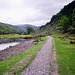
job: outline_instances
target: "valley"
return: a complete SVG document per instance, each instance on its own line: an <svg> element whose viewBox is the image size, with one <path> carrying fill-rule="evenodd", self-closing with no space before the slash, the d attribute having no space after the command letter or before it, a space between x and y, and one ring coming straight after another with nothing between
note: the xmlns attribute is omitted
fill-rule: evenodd
<svg viewBox="0 0 75 75"><path fill-rule="evenodd" d="M75 75L75 60L74 62L75 56L75 0L73 0L73 1L66 5L56 14L54 14L49 22L46 22L46 24L40 26L36 26L31 24L20 24L16 25L0 22L0 75ZM31 18L33 22L33 18L29 17L29 21ZM46 14L49 16L51 15ZM8 46L6 45L11 44ZM35 14L35 13L33 14L34 16ZM38 14L36 15L37 17L38 15ZM52 11L54 10L53 8ZM59 4L61 4L60 2ZM41 23L41 20L40 21Z"/></svg>

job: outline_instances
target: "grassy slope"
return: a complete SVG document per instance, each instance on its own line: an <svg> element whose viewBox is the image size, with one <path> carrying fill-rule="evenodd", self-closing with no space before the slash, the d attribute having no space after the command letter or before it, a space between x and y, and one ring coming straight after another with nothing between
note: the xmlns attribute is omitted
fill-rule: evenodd
<svg viewBox="0 0 75 75"><path fill-rule="evenodd" d="M56 48L57 56L57 60L59 68L58 67L59 71L59 74L62 75L74 75L75 73L75 60L74 62L75 56L75 44L70 44L70 40L68 39L67 39L64 41L60 40L62 39L57 38L57 37L66 35L68 34L62 34L64 35L59 34L55 34L52 36L57 36L55 39L54 37ZM75 35L70 35L68 36L73 36L74 38Z"/></svg>
<svg viewBox="0 0 75 75"><path fill-rule="evenodd" d="M38 43L40 44L38 44L33 47L29 49L27 53L21 54L17 56L10 58L2 62L0 62L0 75L2 75L6 73L8 75L12 75L12 73L15 73L20 74L20 72L22 72L31 62L36 56L37 52L40 51L41 48L44 43L46 42L47 38L47 37L42 38L45 40Z"/></svg>

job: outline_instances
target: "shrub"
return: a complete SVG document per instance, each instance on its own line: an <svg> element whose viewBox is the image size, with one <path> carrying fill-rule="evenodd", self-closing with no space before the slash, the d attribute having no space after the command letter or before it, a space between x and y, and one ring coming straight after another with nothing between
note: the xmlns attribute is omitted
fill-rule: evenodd
<svg viewBox="0 0 75 75"><path fill-rule="evenodd" d="M37 39L33 42L39 42L39 39Z"/></svg>
<svg viewBox="0 0 75 75"><path fill-rule="evenodd" d="M43 41L45 41L41 38L38 40Z"/></svg>

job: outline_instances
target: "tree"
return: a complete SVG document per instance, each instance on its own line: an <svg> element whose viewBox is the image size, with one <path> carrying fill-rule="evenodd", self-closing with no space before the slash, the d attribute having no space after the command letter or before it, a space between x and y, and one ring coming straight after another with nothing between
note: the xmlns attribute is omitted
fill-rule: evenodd
<svg viewBox="0 0 75 75"><path fill-rule="evenodd" d="M75 10L74 8L73 13L72 24L72 25L75 29Z"/></svg>
<svg viewBox="0 0 75 75"><path fill-rule="evenodd" d="M69 27L69 19L65 16L64 15L61 19L60 24L63 31L64 29L65 33Z"/></svg>
<svg viewBox="0 0 75 75"><path fill-rule="evenodd" d="M20 29L18 29L17 32L17 34L24 34L24 31Z"/></svg>
<svg viewBox="0 0 75 75"><path fill-rule="evenodd" d="M35 32L35 30L31 27L27 26L27 34L30 34Z"/></svg>

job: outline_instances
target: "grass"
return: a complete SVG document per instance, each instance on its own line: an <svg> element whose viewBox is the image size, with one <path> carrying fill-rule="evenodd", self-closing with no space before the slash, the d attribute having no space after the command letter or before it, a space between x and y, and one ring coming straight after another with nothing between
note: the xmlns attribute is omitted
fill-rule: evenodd
<svg viewBox="0 0 75 75"><path fill-rule="evenodd" d="M50 74L48 75L52 75L52 72L55 72L55 63L57 63L56 59L55 61L54 59L54 55L55 43L53 38L52 40L52 44L53 42L52 49L51 56L50 69Z"/></svg>
<svg viewBox="0 0 75 75"><path fill-rule="evenodd" d="M65 33L66 34L58 33L54 33L50 36L54 36L58 37L62 36L60 37L64 36L75 37L75 34L71 34Z"/></svg>
<svg viewBox="0 0 75 75"><path fill-rule="evenodd" d="M56 37L55 39L54 37L56 49L57 55L57 59L58 65L59 75L75 75L75 44L70 44L70 40L68 39L67 39L64 41L63 41L60 39Z"/></svg>
<svg viewBox="0 0 75 75"><path fill-rule="evenodd" d="M7 39L18 38L19 38L27 36L33 36L31 35L25 35L13 34L7 34L5 35L0 35L0 38Z"/></svg>
<svg viewBox="0 0 75 75"><path fill-rule="evenodd" d="M37 52L40 51L43 44L46 43L47 37L43 37L44 41L38 42L40 43L36 45L28 50L29 51L23 54L20 54L17 56L12 57L2 62L0 62L0 75L6 74L7 75L12 75L14 73L17 75L18 75L27 67L28 67L29 64L33 61L36 56Z"/></svg>

